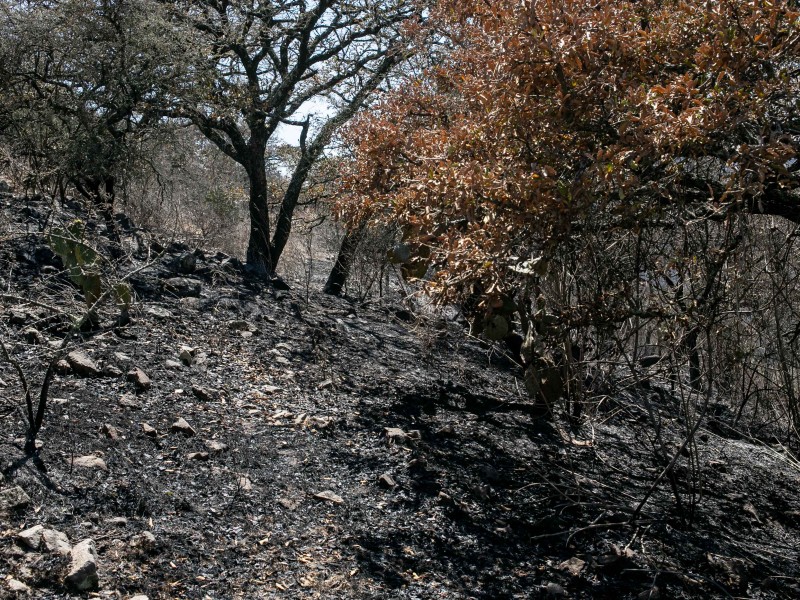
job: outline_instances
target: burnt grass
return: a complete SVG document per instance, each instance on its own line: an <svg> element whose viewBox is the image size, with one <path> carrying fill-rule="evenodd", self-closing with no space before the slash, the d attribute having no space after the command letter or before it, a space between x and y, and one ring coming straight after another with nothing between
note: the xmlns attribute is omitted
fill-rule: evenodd
<svg viewBox="0 0 800 600"><path fill-rule="evenodd" d="M39 598L91 597L68 592L62 585L66 559L24 550L16 540L20 530L40 524L65 532L72 543L92 537L99 553L100 597L199 598L791 598L800 596L800 466L780 444L735 435L720 416L705 419L685 452L679 452L689 427L679 394L655 382L626 388L607 381L588 405L581 423L533 420L530 402L521 394L520 370L497 349L467 336L461 325L443 320L408 320L407 310L387 302L359 303L346 299L277 288L249 276L238 261L222 254L158 239L121 221L127 256L116 267L137 292L129 324L115 327L115 307L104 308L100 325L71 342L67 350L82 349L104 372L87 378L64 369L53 380L41 441L41 470L23 454L22 390L10 363L0 363L0 488L19 484L31 498L30 505L0 517L0 580L13 577L29 585ZM105 228L72 206L5 196L0 226L1 332L9 350L35 384L80 305L80 295L47 245L47 228L81 215L99 244ZM71 466L72 457L101 456L108 470ZM125 376L132 367L146 372L153 384L143 391ZM661 451L677 457L670 476L657 480L666 467ZM646 401L661 426L665 449L659 447ZM194 430L194 436L171 429L181 416ZM193 365L180 362L181 346L194 348ZM154 544L141 543L144 531L153 533ZM338 502L315 497L328 490ZM0 597L12 594L1 580Z"/></svg>

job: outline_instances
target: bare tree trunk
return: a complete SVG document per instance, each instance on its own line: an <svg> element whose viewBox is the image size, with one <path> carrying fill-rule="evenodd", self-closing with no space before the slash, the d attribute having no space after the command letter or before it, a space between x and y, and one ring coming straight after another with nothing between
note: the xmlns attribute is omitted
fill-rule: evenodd
<svg viewBox="0 0 800 600"><path fill-rule="evenodd" d="M247 263L257 274L269 276L274 274L275 264L270 243L270 224L267 191L267 181L265 161L263 151L252 157L247 169L250 189L249 194L250 231L246 259Z"/></svg>
<svg viewBox="0 0 800 600"><path fill-rule="evenodd" d="M349 275L355 253L361 239L365 225L360 224L357 228L347 230L341 244L339 252L335 263L329 275L323 291L328 294L335 295L339 295L343 288Z"/></svg>

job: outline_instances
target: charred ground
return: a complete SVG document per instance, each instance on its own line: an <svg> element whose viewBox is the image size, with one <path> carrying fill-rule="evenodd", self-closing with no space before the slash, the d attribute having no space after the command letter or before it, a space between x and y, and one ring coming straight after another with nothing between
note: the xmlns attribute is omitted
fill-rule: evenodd
<svg viewBox="0 0 800 600"><path fill-rule="evenodd" d="M0 449L5 488L20 485L32 502L1 517L0 578L21 580L40 598L74 598L63 585L66 558L20 547L17 533L38 523L66 533L72 543L91 537L99 549L100 597L199 598L693 598L726 597L787 598L800 595L800 465L782 445L735 435L720 414L703 422L691 447L680 453L687 429L679 392L651 383L626 389L609 381L578 428L532 420L514 365L449 321L405 321L406 310L386 303L357 304L348 300L276 289L248 277L238 261L222 254L163 241L122 222L127 258L115 267L137 293L129 324L115 328L113 310L66 349L84 351L101 372L90 378L63 367L52 386L40 453L46 474L23 457L24 420L16 408L24 396L11 364L0 363ZM81 216L100 243L105 228L72 206L6 196L2 199L2 335L13 356L35 384L80 303L46 237L49 228ZM674 461L676 489L657 479L664 470L653 431L653 409ZM102 457L107 469L72 466L74 457ZM138 367L152 380L148 388L128 379L126 374ZM172 426L182 417L194 432Z"/></svg>

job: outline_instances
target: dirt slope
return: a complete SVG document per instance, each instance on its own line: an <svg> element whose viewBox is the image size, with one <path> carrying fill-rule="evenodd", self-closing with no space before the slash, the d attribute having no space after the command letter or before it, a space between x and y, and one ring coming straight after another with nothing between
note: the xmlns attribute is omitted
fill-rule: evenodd
<svg viewBox="0 0 800 600"><path fill-rule="evenodd" d="M592 418L575 430L532 421L513 367L451 323L425 324L402 321L392 306L359 306L342 299L280 291L247 278L236 259L157 241L129 226L123 237L131 256L118 273L138 271L130 279L138 297L127 326L114 329L114 309L102 314L102 326L69 346L95 363L98 376L85 376L64 365L52 386L40 453L47 473L22 460L23 417L14 408L23 396L11 365L0 362L0 447L5 491L19 485L31 501L0 516L0 597L14 597L11 580L27 585L34 598L90 597L63 587L70 558L42 547L33 551L18 540L18 533L37 524L63 532L72 544L90 537L98 548L99 598L205 598L700 598L723 597L788 598L800 596L800 467L781 447L720 435L720 426L702 426L694 449L674 464L681 511L669 484L661 482L638 513L637 509L664 467L654 460L654 439L642 398L651 393L672 452L678 453L686 428L678 402L665 390L632 390L603 397ZM79 215L75 206L52 211L49 202L13 199L4 197L0 251L2 336L14 357L34 381L70 322L57 309L74 312L76 290L68 283L41 230ZM82 466L86 456L101 458L104 466ZM104 229L84 216L99 238ZM134 380L139 368L151 381Z"/></svg>

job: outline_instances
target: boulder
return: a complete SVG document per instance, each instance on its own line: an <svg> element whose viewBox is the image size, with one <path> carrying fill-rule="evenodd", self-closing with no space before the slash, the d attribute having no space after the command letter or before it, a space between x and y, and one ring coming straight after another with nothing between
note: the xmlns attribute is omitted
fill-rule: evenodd
<svg viewBox="0 0 800 600"><path fill-rule="evenodd" d="M97 555L94 540L87 539L82 541L72 548L70 555L70 568L65 580L65 584L67 587L77 591L85 591L97 588L99 582L97 568Z"/></svg>

